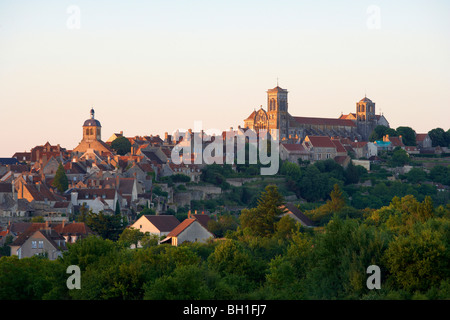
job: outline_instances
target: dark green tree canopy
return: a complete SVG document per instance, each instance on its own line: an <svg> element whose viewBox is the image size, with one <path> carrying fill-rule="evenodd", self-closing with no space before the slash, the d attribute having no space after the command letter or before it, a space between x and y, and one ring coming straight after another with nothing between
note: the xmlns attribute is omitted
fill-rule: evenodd
<svg viewBox="0 0 450 320"><path fill-rule="evenodd" d="M447 132L443 130L445 129L440 128L436 128L431 130L427 133L432 141L432 146L435 147L439 146L444 147L448 147L450 144L450 128Z"/></svg>
<svg viewBox="0 0 450 320"><path fill-rule="evenodd" d="M65 173L65 172L64 168L62 164L59 164L57 171L56 171L54 179L52 184L59 192L63 192L67 190L68 188L68 179Z"/></svg>
<svg viewBox="0 0 450 320"><path fill-rule="evenodd" d="M131 151L131 144L129 140L125 137L123 136L121 136L117 138L111 143L111 148L116 151L119 155L124 155Z"/></svg>
<svg viewBox="0 0 450 320"><path fill-rule="evenodd" d="M402 136L402 140L405 145L408 146L416 146L416 133L412 128L404 126L401 126L396 129L397 134Z"/></svg>

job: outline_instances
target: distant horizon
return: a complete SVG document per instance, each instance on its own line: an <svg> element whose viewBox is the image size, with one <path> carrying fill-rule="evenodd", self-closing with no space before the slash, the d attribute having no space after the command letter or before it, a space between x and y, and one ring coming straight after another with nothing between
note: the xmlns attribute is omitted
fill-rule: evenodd
<svg viewBox="0 0 450 320"><path fill-rule="evenodd" d="M5 0L0 3L0 112L2 121L0 128L0 157L10 157L17 152L28 152L34 147L48 143L72 150L82 139L82 124L89 116L89 111L93 106L102 125L102 140L106 141L112 134L122 131L126 137L171 134L177 130L193 128L195 121L202 121L204 129L226 130L243 126L245 117L261 106L267 111L266 91L278 85L288 90L289 113L294 116L332 118L355 111L357 102L366 96L376 103L376 114L383 113L392 128L408 125L418 133L426 133L435 128L450 129L450 36L450 2L443 0L434 0L429 2L400 0L392 3L379 0L302 2L291 0L280 2L265 0L214 2L201 0L183 1L122 2L116 0L92 3L86 0L68 1L20 1Z"/></svg>

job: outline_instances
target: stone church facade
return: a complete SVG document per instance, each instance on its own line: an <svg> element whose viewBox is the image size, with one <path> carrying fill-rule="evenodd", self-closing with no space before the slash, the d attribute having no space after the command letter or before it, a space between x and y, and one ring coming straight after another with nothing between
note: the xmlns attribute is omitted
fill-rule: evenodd
<svg viewBox="0 0 450 320"><path fill-rule="evenodd" d="M377 115L375 112L375 103L366 97L356 103L356 112L346 115L342 115L338 118L326 118L304 117L293 116L288 113L288 91L278 86L267 91L267 111L262 108L255 110L248 118L244 120L244 127L255 131L266 130L274 137L276 137L276 129L278 129L278 139L282 141L293 140L297 141L302 140L308 135L315 136L323 136L349 138L352 140L367 141L374 128L378 125L383 125L389 127L389 123L383 115Z"/></svg>

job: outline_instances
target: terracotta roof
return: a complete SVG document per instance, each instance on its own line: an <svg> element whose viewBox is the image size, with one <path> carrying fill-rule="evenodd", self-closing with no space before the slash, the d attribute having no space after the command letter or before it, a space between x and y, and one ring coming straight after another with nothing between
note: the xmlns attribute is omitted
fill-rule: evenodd
<svg viewBox="0 0 450 320"><path fill-rule="evenodd" d="M404 146L404 145L400 139L399 137L389 137L389 141L391 142L392 146Z"/></svg>
<svg viewBox="0 0 450 320"><path fill-rule="evenodd" d="M424 141L428 135L427 133L424 133L420 134L416 134L416 142Z"/></svg>
<svg viewBox="0 0 450 320"><path fill-rule="evenodd" d="M336 147L336 151L342 153L348 152L346 150L340 142L339 140L331 140L332 142Z"/></svg>
<svg viewBox="0 0 450 320"><path fill-rule="evenodd" d="M180 225L179 221L175 216L171 215L145 215L146 218L161 232L169 232L173 231L176 227Z"/></svg>
<svg viewBox="0 0 450 320"><path fill-rule="evenodd" d="M254 111L250 114L251 115L244 120L244 121L247 120L255 119L254 118L256 114L256 111Z"/></svg>
<svg viewBox="0 0 450 320"><path fill-rule="evenodd" d="M66 223L62 224L63 223L56 224L51 226L54 230L60 234L64 235L69 234L75 234L84 235L93 234L93 231L84 223L79 223L74 222L70 223Z"/></svg>
<svg viewBox="0 0 450 320"><path fill-rule="evenodd" d="M326 136L307 136L311 145L314 147L325 148L336 148L335 144L332 141L330 137Z"/></svg>
<svg viewBox="0 0 450 320"><path fill-rule="evenodd" d="M337 126L341 126L356 127L356 124L351 120L344 119L324 118L302 117L293 117L296 122L300 124L313 125L318 125Z"/></svg>
<svg viewBox="0 0 450 320"><path fill-rule="evenodd" d="M166 239L172 237L176 237L181 233L188 227L193 223L194 223L196 220L199 224L200 222L193 218L189 219L190 218L186 219L181 223L167 235Z"/></svg>
<svg viewBox="0 0 450 320"><path fill-rule="evenodd" d="M293 151L301 152L305 151L305 148L300 144L282 144L283 147L287 150L292 152Z"/></svg>
<svg viewBox="0 0 450 320"><path fill-rule="evenodd" d="M368 142L366 141L355 141L357 142L352 142L351 144L352 148L362 148L366 146Z"/></svg>

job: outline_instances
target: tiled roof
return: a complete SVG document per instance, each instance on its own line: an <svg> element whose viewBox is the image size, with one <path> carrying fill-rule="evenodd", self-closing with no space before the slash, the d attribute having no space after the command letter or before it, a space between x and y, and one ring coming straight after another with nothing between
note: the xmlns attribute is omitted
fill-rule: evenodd
<svg viewBox="0 0 450 320"><path fill-rule="evenodd" d="M283 147L287 150L292 152L293 151L301 152L305 151L305 148L300 144L282 144Z"/></svg>
<svg viewBox="0 0 450 320"><path fill-rule="evenodd" d="M428 135L427 133L424 133L420 134L416 134L416 142L424 141Z"/></svg>
<svg viewBox="0 0 450 320"><path fill-rule="evenodd" d="M314 224L311 220L298 209L295 205L290 203L287 203L283 206L287 209L286 213L290 213L297 217L302 223L303 225L308 226L313 226Z"/></svg>
<svg viewBox="0 0 450 320"><path fill-rule="evenodd" d="M188 227L197 220L193 218L189 219L190 218L186 219L181 223L167 235L166 239L172 237L176 237L181 233Z"/></svg>
<svg viewBox="0 0 450 320"><path fill-rule="evenodd" d="M336 147L336 151L340 153L345 153L346 151L346 150L340 142L339 140L331 140L332 142Z"/></svg>
<svg viewBox="0 0 450 320"><path fill-rule="evenodd" d="M337 126L341 126L356 127L356 124L351 120L344 119L324 118L302 117L293 117L296 122L300 124L312 125L316 125Z"/></svg>
<svg viewBox="0 0 450 320"><path fill-rule="evenodd" d="M51 226L54 230L60 234L64 235L69 234L75 234L84 235L93 234L93 232L85 223L81 223L71 222L73 223L61 224L63 223L56 224Z"/></svg>
<svg viewBox="0 0 450 320"><path fill-rule="evenodd" d="M334 144L330 138L331 137L323 136L307 136L312 146L316 148L318 147L321 148L336 148L335 144Z"/></svg>
<svg viewBox="0 0 450 320"><path fill-rule="evenodd" d="M391 142L392 146L404 146L404 145L400 139L399 137L389 137L389 141Z"/></svg>
<svg viewBox="0 0 450 320"><path fill-rule="evenodd" d="M197 220L201 225L207 229L208 229L208 222L211 220L209 216L205 214L192 214L189 216Z"/></svg>
<svg viewBox="0 0 450 320"><path fill-rule="evenodd" d="M178 219L175 216L171 215L145 215L146 218L161 232L170 232L174 230L180 223Z"/></svg>
<svg viewBox="0 0 450 320"><path fill-rule="evenodd" d="M352 148L362 148L366 146L368 142L366 141L355 141L357 142L352 142L351 144Z"/></svg>
<svg viewBox="0 0 450 320"><path fill-rule="evenodd" d="M115 195L115 189L77 189L73 191L79 192L78 193L78 198L79 200L88 199L94 199L98 197L103 197L104 195L106 199L114 199Z"/></svg>
<svg viewBox="0 0 450 320"><path fill-rule="evenodd" d="M245 121L246 120L250 120L254 119L255 115L256 115L256 111L254 111L250 114L251 115L244 120Z"/></svg>

